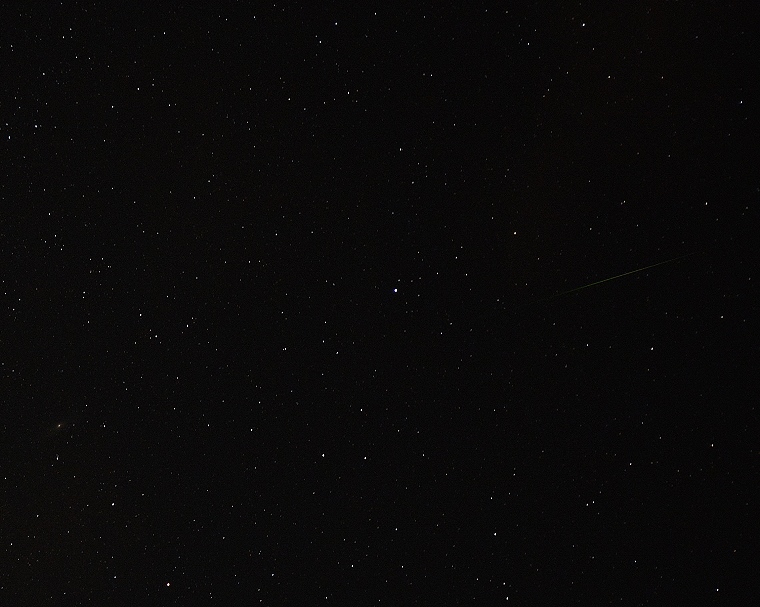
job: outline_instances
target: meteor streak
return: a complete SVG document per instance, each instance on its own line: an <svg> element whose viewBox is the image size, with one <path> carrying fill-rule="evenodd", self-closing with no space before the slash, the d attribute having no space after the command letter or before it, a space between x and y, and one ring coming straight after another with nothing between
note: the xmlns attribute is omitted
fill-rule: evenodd
<svg viewBox="0 0 760 607"><path fill-rule="evenodd" d="M696 252L694 252L683 255L630 271L614 276L565 291L559 293L547 299L546 301L550 301L560 297L580 291L597 285L640 272L680 260L696 254Z"/></svg>

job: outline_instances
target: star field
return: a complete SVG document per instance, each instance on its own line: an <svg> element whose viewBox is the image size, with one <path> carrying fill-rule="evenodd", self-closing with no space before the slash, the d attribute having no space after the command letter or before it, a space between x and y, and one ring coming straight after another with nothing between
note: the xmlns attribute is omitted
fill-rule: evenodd
<svg viewBox="0 0 760 607"><path fill-rule="evenodd" d="M615 604L722 603L755 591L757 498L758 274L755 256L760 180L750 160L756 137L752 31L739 7L684 4L610 6L428 2L398 9L371 4L227 3L221 6L74 4L9 8L1 21L0 228L0 603L11 605L160 605Z"/></svg>

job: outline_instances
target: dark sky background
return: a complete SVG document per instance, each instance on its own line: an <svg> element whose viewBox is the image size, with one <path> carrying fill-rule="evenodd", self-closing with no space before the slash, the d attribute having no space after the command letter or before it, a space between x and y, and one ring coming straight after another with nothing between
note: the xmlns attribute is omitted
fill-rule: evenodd
<svg viewBox="0 0 760 607"><path fill-rule="evenodd" d="M758 382L760 367L756 257L760 179L755 163L758 63L744 4L699 2L505 3L413 3L400 9L360 2L347 11L330 3L73 3L2 9L0 33L0 603L10 605L421 605L680 604L731 604L730 595L757 589ZM568 291L665 261L669 262L573 292Z"/></svg>

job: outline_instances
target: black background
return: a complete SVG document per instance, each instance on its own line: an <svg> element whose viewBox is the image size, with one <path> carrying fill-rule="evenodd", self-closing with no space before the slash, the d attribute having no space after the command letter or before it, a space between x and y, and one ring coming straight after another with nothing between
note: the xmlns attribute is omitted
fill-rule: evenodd
<svg viewBox="0 0 760 607"><path fill-rule="evenodd" d="M0 23L0 277L1 281L0 596L8 605L263 604L664 604L691 594L704 605L756 587L756 519L758 330L755 251L760 180L754 164L757 65L747 15L733 3L633 2L593 8L587 3L416 3L401 9L363 3L348 11L328 3L223 3L219 5L81 3L4 10ZM565 292L665 261L669 262L576 291Z"/></svg>

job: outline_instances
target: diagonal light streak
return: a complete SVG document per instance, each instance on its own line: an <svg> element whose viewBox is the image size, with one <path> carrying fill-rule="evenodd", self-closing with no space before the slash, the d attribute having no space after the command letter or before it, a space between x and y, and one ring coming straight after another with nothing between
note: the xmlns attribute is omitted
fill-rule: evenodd
<svg viewBox="0 0 760 607"><path fill-rule="evenodd" d="M663 265L677 261L696 254L696 252L686 254L663 261L607 278L568 290L559 293L549 298L548 301L570 294L617 279L654 268Z"/></svg>

